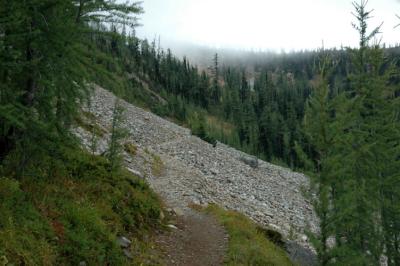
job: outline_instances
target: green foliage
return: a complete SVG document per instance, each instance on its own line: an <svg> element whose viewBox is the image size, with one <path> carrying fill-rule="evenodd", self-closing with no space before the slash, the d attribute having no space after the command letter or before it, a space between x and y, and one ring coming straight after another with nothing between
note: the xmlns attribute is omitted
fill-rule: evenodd
<svg viewBox="0 0 400 266"><path fill-rule="evenodd" d="M122 160L121 155L122 157L123 146L122 141L127 135L126 129L122 127L124 120L123 114L124 110L122 106L120 105L119 100L116 100L113 110L112 122L111 131L111 136L109 142L109 148L105 155L110 162L110 172L118 172L121 166Z"/></svg>
<svg viewBox="0 0 400 266"><path fill-rule="evenodd" d="M317 251L322 265L378 265L382 254L388 255L388 265L399 264L397 233L392 230L396 227L394 220L397 215L399 205L392 200L398 196L393 189L399 190L399 179L393 179L399 168L399 125L396 92L390 81L395 73L392 63L385 58L383 49L376 45L370 46L369 42L379 31L379 27L367 34L367 22L372 13L366 10L366 2L354 3L358 25L353 25L360 35L360 49L350 49L352 67L348 77L350 82L347 90L331 97L326 74L322 76L322 83L309 99L304 121L306 133L314 153L312 158L314 167L313 174L317 199L314 205L320 220L321 233L311 239ZM328 247L328 238L334 238L336 243L333 247Z"/></svg>
<svg viewBox="0 0 400 266"><path fill-rule="evenodd" d="M0 143L1 147L0 162L12 151L19 156L20 161L13 160L24 170L25 165L40 159L30 152L39 149L42 156L47 152L47 156L52 156L52 151L42 144L38 145L37 137L41 135L49 142L57 143L66 137L69 128L79 109L80 104L87 99L89 89L88 85L92 78L93 73L100 69L93 62L97 55L91 46L91 38L95 36L112 36L106 26L110 24L135 26L136 22L136 15L142 11L138 3L117 3L112 0L91 1L85 0L78 1L74 0L31 0L22 2L0 1L0 53ZM22 170L17 174L23 174Z"/></svg>
<svg viewBox="0 0 400 266"><path fill-rule="evenodd" d="M226 229L229 235L228 254L224 265L274 265L278 266L285 265L293 265L288 258L283 249L276 245L267 238L264 230L262 231L251 221L243 215L233 211L226 211L214 205L210 205L205 211L215 216L218 220ZM274 238L276 241L278 237L274 233Z"/></svg>
<svg viewBox="0 0 400 266"><path fill-rule="evenodd" d="M318 253L320 264L326 266L331 258L327 244L328 238L334 234L332 223L332 213L330 212L331 198L334 197L332 192L336 187L331 171L331 166L330 162L332 154L332 145L336 142L337 133L336 129L332 126L333 120L332 114L334 109L334 104L332 100L329 96L329 86L327 82L327 75L332 68L332 60L328 54L325 55L319 66L320 79L308 101L305 113L304 120L305 133L311 144L315 155L310 159L299 145L296 145L296 149L306 168L309 172L315 187L316 200L314 202L314 207L320 219L320 234L312 237L311 240Z"/></svg>
<svg viewBox="0 0 400 266"><path fill-rule="evenodd" d="M151 154L153 160L152 163L152 174L157 177L161 176L164 170L164 164L159 156L154 154Z"/></svg>
<svg viewBox="0 0 400 266"><path fill-rule="evenodd" d="M134 156L137 154L137 149L138 149L136 145L134 143L128 142L124 144L124 148L125 152L126 152L131 155Z"/></svg>
<svg viewBox="0 0 400 266"><path fill-rule="evenodd" d="M215 137L214 139L211 135L210 137L209 131L207 127L207 123L205 115L202 113L194 112L189 118L189 125L192 130L192 134L211 144L215 144L216 142Z"/></svg>
<svg viewBox="0 0 400 266"><path fill-rule="evenodd" d="M109 169L109 162L103 158L90 155L78 150L68 148L61 152L63 161L51 176L34 179L26 177L18 181L8 178L0 178L0 210L2 214L0 218L0 256L7 258L8 262L17 265L21 264L34 265L54 265L79 264L82 260L89 264L134 265L151 261L156 264L156 257L150 250L151 243L146 243L142 239L158 226L160 208L160 203L157 197L143 181L123 171L111 176ZM116 245L116 237L121 235L134 239L131 251L135 256L134 261L129 261L123 254L121 248Z"/></svg>
<svg viewBox="0 0 400 266"><path fill-rule="evenodd" d="M6 258L9 263L37 265L39 264L50 265L55 261L55 252L52 243L55 236L48 221L42 217L31 201L21 189L19 182L8 178L0 178L0 210L2 214L0 217L0 254Z"/></svg>
<svg viewBox="0 0 400 266"><path fill-rule="evenodd" d="M97 124L94 120L87 118L88 120L87 122L84 118L78 117L76 117L75 120L78 126L83 128L84 129L88 132L90 132L96 136L97 137L102 137L105 135L106 131ZM85 114L86 116L86 113Z"/></svg>

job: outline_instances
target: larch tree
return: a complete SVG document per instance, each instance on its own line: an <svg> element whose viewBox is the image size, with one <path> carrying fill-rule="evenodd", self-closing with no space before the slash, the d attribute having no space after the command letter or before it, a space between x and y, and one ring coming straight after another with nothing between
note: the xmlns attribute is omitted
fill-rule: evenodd
<svg viewBox="0 0 400 266"><path fill-rule="evenodd" d="M318 90L314 91L305 113L305 129L315 154L311 161L299 148L301 156L306 158L304 165L311 169L315 178L317 199L314 205L321 222L321 233L313 240L322 265L334 264L343 265L378 265L383 254L387 256L389 265L397 265L399 261L398 223L399 207L398 201L399 181L399 108L399 100L396 96L396 89L390 81L396 72L394 65L386 58L383 50L378 43L370 44L379 32L380 26L368 32L368 21L372 11L367 11L365 0L359 3L353 2L357 24L352 25L359 32L360 42L359 49L349 49L352 67L348 77L350 81L349 87L334 94L332 89L328 89L328 84L325 75ZM331 238L335 240L333 246L328 246L327 240Z"/></svg>
<svg viewBox="0 0 400 266"><path fill-rule="evenodd" d="M13 161L19 161L18 169L24 169L27 164L32 163L39 153L51 155L56 150L59 143L68 139L68 128L80 104L87 97L90 69L92 65L91 58L91 50L86 43L91 33L102 34L107 32L100 32L94 27L95 23L116 23L136 26L136 15L141 12L140 4L136 3L129 4L120 4L115 1L59 0L42 0L10 1L0 0L0 8L0 118L0 130L1 162L13 149L20 158Z"/></svg>

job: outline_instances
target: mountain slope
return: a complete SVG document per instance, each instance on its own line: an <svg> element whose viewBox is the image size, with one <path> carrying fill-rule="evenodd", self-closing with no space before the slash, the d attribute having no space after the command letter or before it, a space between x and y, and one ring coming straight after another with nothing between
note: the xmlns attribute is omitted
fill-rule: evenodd
<svg viewBox="0 0 400 266"><path fill-rule="evenodd" d="M257 167L251 167L249 163L252 159L247 155L220 143L215 147L190 134L188 129L181 127L121 100L121 104L125 110L125 127L129 133L127 141L133 144L137 149L136 155L132 156L126 152L124 156L127 167L145 177L155 191L162 195L168 205L181 208L185 210L190 203L206 205L210 203L215 203L228 209L236 210L245 214L258 223L272 228L308 247L307 238L303 232L307 229L318 231L318 223L310 203L303 195L303 191L307 189L309 185L308 178L303 175L275 165L259 160ZM112 112L116 98L113 94L97 86L92 99L91 110L98 124L105 128L109 128L112 120ZM154 158L159 156L164 168L158 176L154 174ZM98 140L97 153L106 151L107 135ZM90 133L80 130L80 134L87 146L90 146Z"/></svg>

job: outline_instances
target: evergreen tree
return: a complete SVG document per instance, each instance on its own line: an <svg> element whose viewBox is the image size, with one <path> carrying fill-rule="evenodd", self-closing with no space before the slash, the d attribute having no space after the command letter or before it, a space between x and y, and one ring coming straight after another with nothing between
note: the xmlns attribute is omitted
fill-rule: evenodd
<svg viewBox="0 0 400 266"><path fill-rule="evenodd" d="M218 54L216 53L213 59L212 76L213 74L212 87L212 92L211 94L212 100L214 104L218 104L220 101L221 94L220 90L219 79L219 67Z"/></svg>
<svg viewBox="0 0 400 266"><path fill-rule="evenodd" d="M123 114L124 110L120 103L118 99L114 102L111 131L111 134L108 146L108 150L105 155L110 162L110 172L114 174L120 169L122 161L121 157L123 148L121 141L125 138L127 131L122 127L123 121L124 123L124 118Z"/></svg>
<svg viewBox="0 0 400 266"><path fill-rule="evenodd" d="M331 171L333 170L331 163L333 149L336 133L333 124L333 119L332 114L334 109L334 104L329 97L329 85L327 81L328 72L332 69L329 56L325 55L324 59L319 67L319 74L320 72L319 83L308 100L304 120L304 127L309 141L312 145L315 155L312 159L304 152L300 145L296 144L296 150L304 165L303 166L309 173L315 186L316 198L314 204L315 209L320 221L320 234L311 239L318 252L319 260L321 265L328 265L332 256L328 247L328 239L333 235L332 216L332 200L334 196L335 184Z"/></svg>
<svg viewBox="0 0 400 266"><path fill-rule="evenodd" d="M137 3L127 4L119 4L114 1L62 0L53 0L5 1L1 0L0 5L0 59L0 143L3 149L0 155L0 160L4 160L13 149L19 149L23 155L20 159L21 168L34 160L39 150L41 154L55 152L47 145L43 145L43 140L53 144L53 149L59 142L70 140L68 130L81 102L85 100L89 88L87 86L92 67L92 51L89 46L89 33L104 34L101 27L95 29L95 23L100 23L128 24L133 27L136 23L135 14L140 13L141 9Z"/></svg>
<svg viewBox="0 0 400 266"><path fill-rule="evenodd" d="M389 264L396 265L398 261L398 247L397 234L393 230L397 225L393 218L398 215L398 203L393 202L399 188L399 153L398 149L399 137L398 100L395 95L395 89L389 82L393 72L391 64L386 62L382 48L377 45L370 46L369 42L379 31L379 26L367 34L367 22L372 12L366 10L366 2L354 3L358 25L353 25L360 34L360 48L348 51L352 56L352 64L349 89L329 99L330 90L328 89L326 76L320 89L315 92L306 111L306 129L315 154L313 164L308 160L306 165L313 170L316 182L318 200L315 206L321 221L321 233L314 242L323 265L334 263L341 265L378 265L382 254L386 251ZM329 237L335 237L335 246L330 250L326 244ZM305 157L303 152L299 149L300 157Z"/></svg>

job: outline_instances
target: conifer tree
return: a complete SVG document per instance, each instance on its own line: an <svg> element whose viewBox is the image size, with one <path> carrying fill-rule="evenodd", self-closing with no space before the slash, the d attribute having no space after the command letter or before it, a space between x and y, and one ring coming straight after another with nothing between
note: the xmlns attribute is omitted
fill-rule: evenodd
<svg viewBox="0 0 400 266"><path fill-rule="evenodd" d="M55 144L59 141L68 139L68 130L81 102L87 97L90 70L92 66L92 50L87 47L90 39L88 33L104 34L105 23L136 25L136 15L142 11L138 3L121 4L114 1L98 0L94 1L82 0L44 0L10 1L0 0L0 80L0 143L3 148L0 160L4 159L11 150L19 146L29 160L34 160L33 152L40 150L46 151L48 145L41 145L36 136ZM104 25L95 29L95 23Z"/></svg>
<svg viewBox="0 0 400 266"><path fill-rule="evenodd" d="M314 241L319 254L320 260L323 265L334 263L341 265L378 265L385 250L389 264L394 265L398 262L398 249L396 245L396 233L392 230L397 226L393 219L397 215L398 203L392 204L397 195L394 191L399 189L398 163L399 124L395 90L389 81L393 71L391 63L386 62L382 48L369 44L379 31L379 26L367 34L367 22L372 11L366 11L366 1L353 3L358 24L352 26L358 31L360 38L360 48L348 51L352 56L352 70L349 89L330 100L325 78L321 90L316 91L311 99L305 115L306 130L316 153L313 165L316 178L318 200L315 206L321 221L321 235ZM328 248L326 239L335 237L335 244L333 248ZM304 153L300 152L304 158Z"/></svg>
<svg viewBox="0 0 400 266"><path fill-rule="evenodd" d="M219 60L217 52L214 56L213 60L212 75L213 73L212 87L212 91L211 96L214 104L218 104L220 100L221 95L219 81Z"/></svg>
<svg viewBox="0 0 400 266"><path fill-rule="evenodd" d="M331 60L326 53L319 67L319 84L314 90L307 103L304 119L304 125L307 136L316 154L314 158L310 158L305 154L300 145L296 144L296 150L310 176L315 186L316 198L314 204L315 209L320 221L320 234L312 237L312 241L318 252L319 260L321 265L327 265L332 257L328 248L328 239L333 235L331 201L333 197L332 195L335 186L331 171L332 171L330 163L336 134L332 126L333 122L332 113L334 106L333 102L329 97L329 85L327 82L327 75L331 68Z"/></svg>
<svg viewBox="0 0 400 266"><path fill-rule="evenodd" d="M122 126L124 119L124 115L123 117L124 110L120 103L118 99L114 102L111 131L111 134L108 146L108 151L106 152L106 156L110 162L110 170L112 174L116 173L120 169L121 165L121 158L123 147L121 142L126 136L126 130Z"/></svg>
<svg viewBox="0 0 400 266"><path fill-rule="evenodd" d="M350 75L351 89L347 94L337 112L337 124L341 134L341 140L336 143L337 152L335 160L337 165L341 164L341 170L337 176L338 181L336 209L335 217L337 221L336 230L338 246L337 250L342 256L343 260L349 263L362 263L373 262L377 264L383 251L381 239L381 227L377 217L379 213L379 184L382 177L378 170L380 167L377 159L384 155L380 141L385 142L385 136L379 131L377 121L385 120L383 113L386 108L384 103L386 86L385 75L381 75L383 60L382 53L379 63L372 59L374 53L381 50L377 45L370 47L369 43L379 32L380 26L367 33L367 23L372 11L366 11L366 2L362 1L359 3L353 3L358 24L352 26L358 31L360 38L360 48L350 51L353 56L354 72Z"/></svg>

